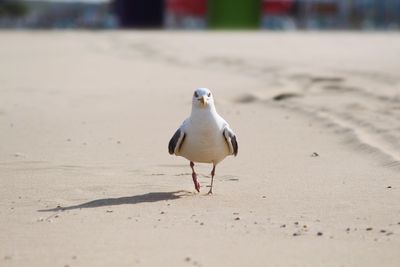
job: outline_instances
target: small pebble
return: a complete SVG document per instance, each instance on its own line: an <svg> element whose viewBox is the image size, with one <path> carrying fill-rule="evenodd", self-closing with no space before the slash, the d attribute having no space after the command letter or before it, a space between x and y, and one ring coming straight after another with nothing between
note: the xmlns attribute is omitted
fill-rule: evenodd
<svg viewBox="0 0 400 267"><path fill-rule="evenodd" d="M317 235L318 236L322 236L324 234L322 232L318 232Z"/></svg>
<svg viewBox="0 0 400 267"><path fill-rule="evenodd" d="M296 232L292 234L294 235L292 236L299 236L301 234L297 232Z"/></svg>
<svg viewBox="0 0 400 267"><path fill-rule="evenodd" d="M314 152L311 154L311 157L317 157L320 155L318 153Z"/></svg>
<svg viewBox="0 0 400 267"><path fill-rule="evenodd" d="M367 229L366 227L366 231L370 231L374 229L372 227L368 227Z"/></svg>
<svg viewBox="0 0 400 267"><path fill-rule="evenodd" d="M387 186L388 189L391 189L393 187L391 186Z"/></svg>
<svg viewBox="0 0 400 267"><path fill-rule="evenodd" d="M201 221L200 225L204 225L203 221L202 223Z"/></svg>
<svg viewBox="0 0 400 267"><path fill-rule="evenodd" d="M187 262L191 261L191 258L190 257L186 257L185 260Z"/></svg>
<svg viewBox="0 0 400 267"><path fill-rule="evenodd" d="M163 211L161 211L160 214L165 214L165 212Z"/></svg>
<svg viewBox="0 0 400 267"><path fill-rule="evenodd" d="M294 222L295 225L299 225L299 222Z"/></svg>
<svg viewBox="0 0 400 267"><path fill-rule="evenodd" d="M346 228L346 232L349 232L350 230L350 228Z"/></svg>
<svg viewBox="0 0 400 267"><path fill-rule="evenodd" d="M266 198L266 196L262 196L262 198Z"/></svg>
<svg viewBox="0 0 400 267"><path fill-rule="evenodd" d="M383 229L379 231L382 233L385 233L387 231Z"/></svg>
<svg viewBox="0 0 400 267"><path fill-rule="evenodd" d="M106 210L107 213L112 213L114 211L112 210Z"/></svg>
<svg viewBox="0 0 400 267"><path fill-rule="evenodd" d="M285 228L286 226L286 224L283 224L279 227L281 228Z"/></svg>
<svg viewBox="0 0 400 267"><path fill-rule="evenodd" d="M237 218L233 219L237 221L240 220L240 217L236 217Z"/></svg>

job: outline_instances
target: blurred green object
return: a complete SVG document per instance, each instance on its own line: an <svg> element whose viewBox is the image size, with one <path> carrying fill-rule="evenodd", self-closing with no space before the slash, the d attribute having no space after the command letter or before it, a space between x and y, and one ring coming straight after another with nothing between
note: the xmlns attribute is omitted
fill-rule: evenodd
<svg viewBox="0 0 400 267"><path fill-rule="evenodd" d="M208 0L208 24L210 28L217 29L255 29L260 27L261 11L261 0Z"/></svg>

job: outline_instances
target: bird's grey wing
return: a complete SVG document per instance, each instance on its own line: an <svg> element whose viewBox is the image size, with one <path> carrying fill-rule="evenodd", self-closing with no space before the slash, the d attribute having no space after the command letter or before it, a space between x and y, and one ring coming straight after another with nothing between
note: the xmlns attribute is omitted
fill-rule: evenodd
<svg viewBox="0 0 400 267"><path fill-rule="evenodd" d="M228 127L230 126L225 126L224 130L223 131L223 135L227 143L231 154L232 154L235 156L237 155L238 151L238 145L235 133Z"/></svg>
<svg viewBox="0 0 400 267"><path fill-rule="evenodd" d="M179 128L175 133L169 142L168 149L169 150L169 154L175 154L178 152L182 145L185 138L185 133Z"/></svg>

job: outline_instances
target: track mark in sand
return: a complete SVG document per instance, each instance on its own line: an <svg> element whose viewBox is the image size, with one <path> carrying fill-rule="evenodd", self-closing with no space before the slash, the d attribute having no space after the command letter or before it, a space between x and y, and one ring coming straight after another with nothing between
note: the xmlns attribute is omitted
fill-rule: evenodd
<svg viewBox="0 0 400 267"><path fill-rule="evenodd" d="M356 70L335 70L339 73L346 75L356 76L363 79L375 82L379 82L379 83L392 86L393 85L397 84L399 81L399 79L389 74L376 71L368 71L362 70L364 71Z"/></svg>
<svg viewBox="0 0 400 267"><path fill-rule="evenodd" d="M228 182L232 181L235 182L239 181L239 177L238 176L230 175L224 175L220 177L219 176L219 180L224 181L230 181Z"/></svg>
<svg viewBox="0 0 400 267"><path fill-rule="evenodd" d="M163 176L167 174L161 173L153 173L145 175L146 176Z"/></svg>
<svg viewBox="0 0 400 267"><path fill-rule="evenodd" d="M274 101L281 101L289 99L294 98L302 97L302 94L294 92L282 92L278 93L261 97L251 94L245 94L239 97L235 100L236 103L245 104L249 104L265 100L269 100L271 99Z"/></svg>
<svg viewBox="0 0 400 267"><path fill-rule="evenodd" d="M101 172L101 173L113 171L120 169L118 165L112 166L114 165L85 165L63 164L55 164L48 161L32 160L16 160L14 161L10 161L0 162L0 168L12 170L17 171L29 171L33 172L38 171L62 171L74 173L89 173L91 174ZM22 159L26 157L19 156L15 158Z"/></svg>
<svg viewBox="0 0 400 267"><path fill-rule="evenodd" d="M333 115L325 112L320 112L318 116L322 118L330 121L339 126L340 128L347 129L353 132L354 136L358 139L361 144L364 144L392 158L394 161L385 165L393 167L396 166L400 166L400 152L395 149L393 149L390 145L385 142L381 141L380 138L368 133L368 132L359 127L355 124L343 119L338 116Z"/></svg>
<svg viewBox="0 0 400 267"><path fill-rule="evenodd" d="M279 94L273 97L273 100L276 101L280 101L285 100L290 98L299 97L302 95L295 93L282 93L280 94Z"/></svg>
<svg viewBox="0 0 400 267"><path fill-rule="evenodd" d="M246 104L252 103L260 100L259 99L257 96L250 94L246 94L244 95L243 95L237 98L235 102L237 103Z"/></svg>
<svg viewBox="0 0 400 267"><path fill-rule="evenodd" d="M396 126L400 120L397 114L400 105L397 85L400 85L400 81L393 79L389 81L385 75L375 75L372 79L363 75L355 78L351 76L342 77L341 72L325 74L318 70L313 73L308 72L286 73L279 73L278 80L289 89L294 90L293 94L300 94L301 97L285 97L284 88L280 88L283 96L276 94L274 100L281 100L290 99L290 105L281 104L277 106L287 109L301 112L309 116L328 122L327 124L338 128L340 132L344 133L350 136L349 142L357 145L359 149L382 156L387 159L382 161L386 167L400 169L400 127Z"/></svg>
<svg viewBox="0 0 400 267"><path fill-rule="evenodd" d="M180 173L178 174L173 175L175 176L189 176L192 174L190 173Z"/></svg>
<svg viewBox="0 0 400 267"><path fill-rule="evenodd" d="M316 77L310 76L310 79L312 83L327 83L325 82L337 83L345 81L345 79L341 77L337 77L319 76L314 76Z"/></svg>

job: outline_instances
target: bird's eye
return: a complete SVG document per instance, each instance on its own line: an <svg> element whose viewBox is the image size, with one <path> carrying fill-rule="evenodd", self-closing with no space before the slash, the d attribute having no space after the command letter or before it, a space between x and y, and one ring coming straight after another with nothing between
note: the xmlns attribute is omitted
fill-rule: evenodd
<svg viewBox="0 0 400 267"><path fill-rule="evenodd" d="M194 96L197 98L198 97L198 93L196 92L194 92Z"/></svg>
<svg viewBox="0 0 400 267"><path fill-rule="evenodd" d="M211 95L211 93L208 93L208 97L212 96Z"/></svg>

